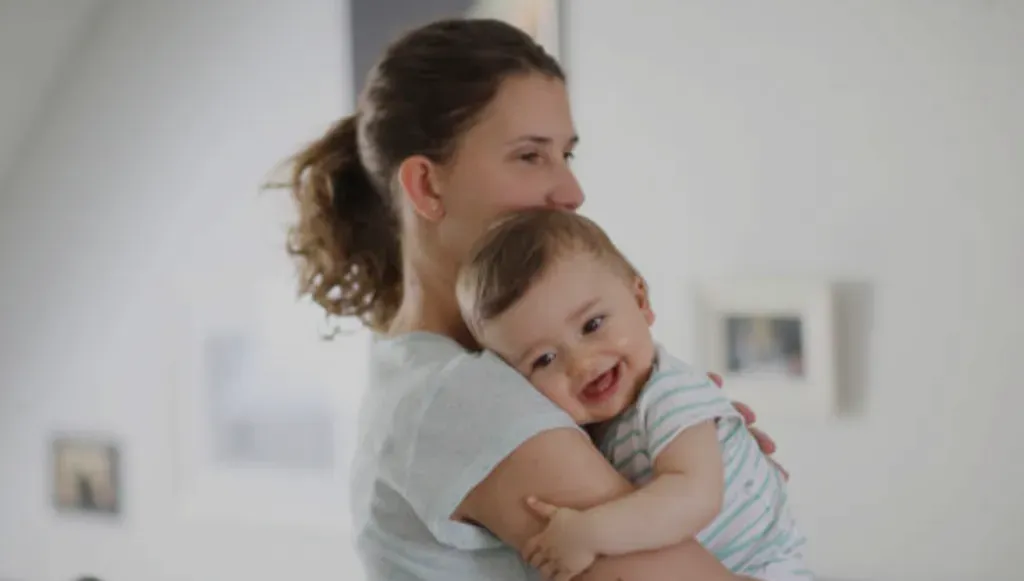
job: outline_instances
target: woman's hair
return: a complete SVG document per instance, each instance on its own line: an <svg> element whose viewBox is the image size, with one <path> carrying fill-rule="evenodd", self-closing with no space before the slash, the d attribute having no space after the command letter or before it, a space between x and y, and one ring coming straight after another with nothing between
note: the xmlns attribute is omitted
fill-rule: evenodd
<svg viewBox="0 0 1024 581"><path fill-rule="evenodd" d="M369 74L355 114L340 120L323 136L293 157L289 188L298 207L298 218L289 231L288 250L297 262L301 295L309 295L332 316L355 316L372 329L383 330L391 321L402 299L402 260L397 198L391 188L398 166L410 156L422 155L439 164L449 161L462 134L472 126L495 96L502 82L510 76L534 73L565 79L557 62L525 32L499 20L440 20L413 30L392 44Z"/></svg>
<svg viewBox="0 0 1024 581"><path fill-rule="evenodd" d="M628 259L614 244L603 229L590 219L571 211L551 208L533 208L515 212L499 218L475 244L468 259L460 268L457 285L457 294L461 312L472 332L478 332L482 324L501 315L518 302L556 261L573 252L589 253L607 264L629 281L641 276Z"/></svg>

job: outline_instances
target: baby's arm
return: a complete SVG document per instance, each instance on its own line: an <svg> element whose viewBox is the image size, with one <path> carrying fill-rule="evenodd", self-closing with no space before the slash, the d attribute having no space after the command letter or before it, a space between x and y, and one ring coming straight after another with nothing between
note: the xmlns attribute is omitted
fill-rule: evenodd
<svg viewBox="0 0 1024 581"><path fill-rule="evenodd" d="M619 555L667 547L690 539L712 522L721 509L724 485L724 470L714 420L706 420L684 430L674 437L657 456L654 463L654 477L648 484L628 495L584 511L558 508L536 501L531 503L540 514L549 518L549 526L527 544L525 557L534 557L540 552L560 560L587 562L586 555Z"/></svg>
<svg viewBox="0 0 1024 581"><path fill-rule="evenodd" d="M647 453L653 461L654 477L650 483L624 497L580 512L534 503L534 510L548 519L547 528L525 545L524 555L532 562L552 562L574 573L593 560L595 555L621 555L665 547L691 539L712 521L721 509L724 493L724 467L717 435L717 420L740 422L741 418L721 392L707 378L667 355L666 366L651 378L636 402Z"/></svg>
<svg viewBox="0 0 1024 581"><path fill-rule="evenodd" d="M655 549L676 544L693 537L713 521L721 509L724 485L724 470L714 420L709 420L688 428L675 437L656 458L654 464L654 477L647 485L620 499L588 510L599 554L614 555Z"/></svg>

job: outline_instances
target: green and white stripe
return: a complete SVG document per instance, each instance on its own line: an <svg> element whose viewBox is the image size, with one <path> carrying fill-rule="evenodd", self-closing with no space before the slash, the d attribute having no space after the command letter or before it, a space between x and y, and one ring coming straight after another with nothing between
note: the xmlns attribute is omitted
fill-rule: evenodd
<svg viewBox="0 0 1024 581"><path fill-rule="evenodd" d="M727 397L702 374L668 354L662 348L659 352L659 364L632 407L613 421L600 444L601 450L617 470L638 486L648 482L653 475L653 462L665 447L686 428L708 420L716 420L725 473L725 487L722 512L697 538L702 544L734 572L771 580L812 579L803 561L801 548L805 541L798 531L788 506L784 479L772 463L766 458Z"/></svg>

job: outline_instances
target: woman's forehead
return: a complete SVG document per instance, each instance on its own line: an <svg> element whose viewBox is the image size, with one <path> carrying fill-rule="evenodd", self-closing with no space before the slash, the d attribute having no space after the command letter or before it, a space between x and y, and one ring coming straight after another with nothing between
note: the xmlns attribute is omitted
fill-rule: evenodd
<svg viewBox="0 0 1024 581"><path fill-rule="evenodd" d="M558 79L537 74L513 76L503 82L492 103L485 109L476 128L479 133L485 133L492 138L508 142L520 140L548 141L560 143L574 140L575 134L569 102L564 83Z"/></svg>

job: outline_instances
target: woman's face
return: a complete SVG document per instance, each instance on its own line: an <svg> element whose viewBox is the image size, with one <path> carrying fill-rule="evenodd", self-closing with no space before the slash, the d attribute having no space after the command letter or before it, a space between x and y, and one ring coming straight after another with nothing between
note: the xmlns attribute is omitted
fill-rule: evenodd
<svg viewBox="0 0 1024 581"><path fill-rule="evenodd" d="M497 216L508 211L530 207L547 206L575 209L582 204L584 197L569 165L577 141L564 82L538 74L511 77L504 81L494 100L485 110L479 121L463 135L452 159L439 173L438 194L444 209L443 217L437 222L438 237L446 253L459 262L465 257L471 246Z"/></svg>

